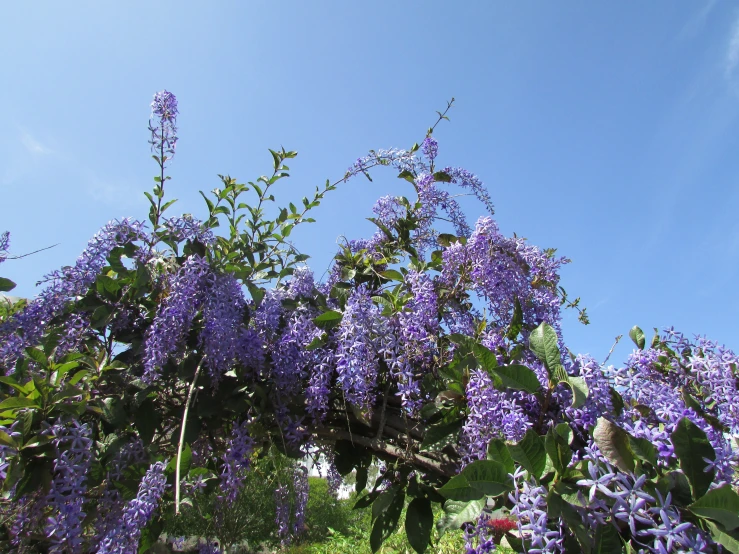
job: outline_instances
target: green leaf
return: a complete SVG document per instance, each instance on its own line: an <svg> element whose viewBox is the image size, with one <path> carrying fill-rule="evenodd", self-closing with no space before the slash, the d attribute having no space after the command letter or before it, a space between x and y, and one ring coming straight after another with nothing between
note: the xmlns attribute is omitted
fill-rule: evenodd
<svg viewBox="0 0 739 554"><path fill-rule="evenodd" d="M343 316L342 312L330 310L325 312L317 317L313 319L314 323L320 328L325 329L329 329L339 325Z"/></svg>
<svg viewBox="0 0 739 554"><path fill-rule="evenodd" d="M192 452L189 444L186 443L183 447L180 459L180 477L183 478L187 475L192 462ZM174 474L176 469L177 456L175 455L169 462L165 469L165 473L170 474Z"/></svg>
<svg viewBox="0 0 739 554"><path fill-rule="evenodd" d="M370 545L373 553L378 551L384 541L392 535L395 530L403 508L405 495L401 490L393 495L392 499L385 509L374 519L374 523L370 538ZM373 516L375 506L373 503Z"/></svg>
<svg viewBox="0 0 739 554"><path fill-rule="evenodd" d="M430 542L434 519L431 503L427 498L415 498L409 503L406 513L405 524L405 528L408 541L414 550L419 554L423 554Z"/></svg>
<svg viewBox="0 0 739 554"><path fill-rule="evenodd" d="M437 527L441 536L449 529L458 529L465 523L475 521L481 514L486 504L486 499L478 499L464 502L463 501L449 500L444 503L444 510L445 514L438 520Z"/></svg>
<svg viewBox="0 0 739 554"><path fill-rule="evenodd" d="M636 438L632 436L629 436L629 444L634 455L641 460L650 463L653 467L657 467L657 450L653 443L647 439L643 438Z"/></svg>
<svg viewBox="0 0 739 554"><path fill-rule="evenodd" d="M463 502L480 499L484 497L484 493L478 489L472 487L467 480L462 474L453 476L442 488L437 489L440 494L446 498L451 500L455 500Z"/></svg>
<svg viewBox="0 0 739 554"><path fill-rule="evenodd" d="M390 269L380 273L380 275L388 279L403 282L405 277L397 270Z"/></svg>
<svg viewBox="0 0 739 554"><path fill-rule="evenodd" d="M10 397L0 402L0 412L4 411L21 409L31 407L39 407L36 401L27 398L17 397Z"/></svg>
<svg viewBox="0 0 739 554"><path fill-rule="evenodd" d="M100 407L102 410L102 416L103 420L114 428L119 428L123 426L127 419L127 415L124 409L122 400L117 397L107 397L100 403Z"/></svg>
<svg viewBox="0 0 739 554"><path fill-rule="evenodd" d="M441 171L440 171L433 173L434 181L439 182L452 182L452 178L448 173Z"/></svg>
<svg viewBox="0 0 739 554"><path fill-rule="evenodd" d="M623 471L633 471L635 467L634 455L630 448L629 434L619 426L604 418L600 417L593 432L593 438L604 457L615 466Z"/></svg>
<svg viewBox="0 0 739 554"><path fill-rule="evenodd" d="M581 408L585 403L589 394L589 390L583 377L568 377L565 383L571 390L573 395L572 402L572 408Z"/></svg>
<svg viewBox="0 0 739 554"><path fill-rule="evenodd" d="M548 455L552 462L554 468L558 474L563 475L566 473L567 467L572 457L572 451L568 443L568 437L565 437L554 428L549 430L545 438L545 448Z"/></svg>
<svg viewBox="0 0 739 554"><path fill-rule="evenodd" d="M739 533L726 531L719 526L710 521L706 522L710 533L715 542L719 544L732 554L739 554Z"/></svg>
<svg viewBox="0 0 739 554"><path fill-rule="evenodd" d="M411 183L415 183L415 177L412 172L411 172L407 170L404 170L399 173L398 178L400 179L404 179L410 182Z"/></svg>
<svg viewBox="0 0 739 554"><path fill-rule="evenodd" d="M513 473L515 469L514 459L513 459L505 442L500 439L492 439L488 445L487 454L487 459L496 461L502 464L508 473Z"/></svg>
<svg viewBox="0 0 739 554"><path fill-rule="evenodd" d="M645 336L641 328L635 325L631 329L629 332L629 336L639 349L644 349L645 345Z"/></svg>
<svg viewBox="0 0 739 554"><path fill-rule="evenodd" d="M494 353L487 347L479 343L474 343L472 346L472 352L481 367L489 371L498 367L497 359Z"/></svg>
<svg viewBox="0 0 739 554"><path fill-rule="evenodd" d="M159 416L155 409L154 401L151 399L146 399L138 408L134 414L134 423L139 433L141 440L145 446L151 443L159 423Z"/></svg>
<svg viewBox="0 0 739 554"><path fill-rule="evenodd" d="M499 376L504 387L516 390L521 390L534 394L541 388L541 384L535 373L529 368L525 366L516 364L505 366L499 366L492 371Z"/></svg>
<svg viewBox="0 0 739 554"><path fill-rule="evenodd" d="M6 278L0 277L0 292L8 292L12 290L17 286L16 283L11 280Z"/></svg>
<svg viewBox="0 0 739 554"><path fill-rule="evenodd" d="M535 478L539 479L546 466L546 451L544 441L534 430L529 429L522 440L515 444L509 444L508 449L513 459L517 462Z"/></svg>
<svg viewBox="0 0 739 554"><path fill-rule="evenodd" d="M515 340L520 333L523 327L523 314L521 304L518 298L516 296L514 307L513 316L506 333L506 337L510 340Z"/></svg>
<svg viewBox="0 0 739 554"><path fill-rule="evenodd" d="M451 422L434 425L429 426L424 436L423 442L421 446L421 450L426 450L450 436L450 440L444 443L452 443L456 442L456 438L459 431L462 427L464 422L461 418Z"/></svg>
<svg viewBox="0 0 739 554"><path fill-rule="evenodd" d="M595 531L592 551L591 554L622 554L622 542L618 531L613 525L606 523L606 524L598 526Z"/></svg>
<svg viewBox="0 0 739 554"><path fill-rule="evenodd" d="M715 461L715 452L704 432L687 418L682 418L678 423L671 437L680 466L690 483L694 498L698 499L706 493L715 476L715 470L705 471L707 466L704 458Z"/></svg>
<svg viewBox="0 0 739 554"><path fill-rule="evenodd" d="M579 514L573 506L552 489L548 493L546 504L546 508L549 516L555 520L561 517L565 522L570 530L576 538L582 552L589 553L591 549L590 539L590 535L588 531L585 527Z"/></svg>
<svg viewBox="0 0 739 554"><path fill-rule="evenodd" d="M498 461L490 460L477 460L465 466L460 475L464 477L470 486L488 496L497 496L513 489L513 483L504 465Z"/></svg>
<svg viewBox="0 0 739 554"><path fill-rule="evenodd" d="M556 332L553 327L545 323L541 323L537 328L533 330L529 338L530 347L539 360L543 362L549 372L550 377L552 376L556 366L561 365L561 355L558 344L558 338Z"/></svg>
<svg viewBox="0 0 739 554"><path fill-rule="evenodd" d="M693 513L701 517L714 520L721 524L726 530L730 531L739 528L739 496L732 488L727 484L709 491L695 502L688 507Z"/></svg>

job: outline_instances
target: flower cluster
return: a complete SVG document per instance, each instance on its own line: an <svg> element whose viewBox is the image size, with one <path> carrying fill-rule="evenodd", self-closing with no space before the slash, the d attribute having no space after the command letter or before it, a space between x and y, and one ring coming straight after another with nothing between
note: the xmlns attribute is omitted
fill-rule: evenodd
<svg viewBox="0 0 739 554"><path fill-rule="evenodd" d="M487 451L488 443L494 438L502 438L512 441L517 441L521 439L532 424L522 408L509 393L497 390L487 372L483 370L478 369L471 372L466 392L469 413L464 425L462 446L466 462L485 458Z"/></svg>
<svg viewBox="0 0 739 554"><path fill-rule="evenodd" d="M289 488L285 485L280 485L275 489L274 496L276 507L276 514L275 521L278 531L278 535L283 545L290 543L290 519Z"/></svg>
<svg viewBox="0 0 739 554"><path fill-rule="evenodd" d="M189 214L185 214L179 217L167 218L164 223L164 226L171 239L177 242L193 241L197 241L207 246L211 246L215 241L215 237L212 231L204 226L202 222L196 219Z"/></svg>
<svg viewBox="0 0 739 554"><path fill-rule="evenodd" d="M57 270L46 276L45 281L51 284L22 310L0 326L0 368L11 369L25 347L36 345L54 318L61 316L70 301L84 294L93 283L105 265L108 256L115 247L137 240L145 240L144 223L134 220L124 219L109 223L90 240L86 248L73 266Z"/></svg>
<svg viewBox="0 0 739 554"><path fill-rule="evenodd" d="M224 462L220 480L220 487L225 499L228 504L233 504L237 497L243 485L244 472L249 469L250 463L250 457L255 443L248 433L248 425L252 422L245 420L239 424L235 424L232 430L232 435L227 449L223 457Z"/></svg>
<svg viewBox="0 0 739 554"><path fill-rule="evenodd" d="M0 235L0 263L4 262L7 258L7 253L9 249L10 245L10 234L7 230Z"/></svg>
<svg viewBox="0 0 739 554"><path fill-rule="evenodd" d="M160 156L165 155L170 158L174 156L176 144L178 139L177 134L177 127L178 103L175 95L170 92L163 90L155 94L151 106L152 111L150 119L149 128L151 135L150 143L152 150L155 154Z"/></svg>
<svg viewBox="0 0 739 554"><path fill-rule="evenodd" d="M80 551L82 544L82 523L85 517L84 507L87 475L92 460L91 445L92 447L91 431L88 425L73 420L68 423L60 421L50 427L48 431L55 449L54 476L47 499L52 515L48 518L45 531L51 540L50 552L57 553L67 552L70 547L74 551Z"/></svg>
<svg viewBox="0 0 739 554"><path fill-rule="evenodd" d="M562 526L558 521L551 526L547 514L546 497L547 491L545 487L537 484L533 478L524 480L524 471L520 468L513 474L515 489L509 496L513 506L511 514L516 520L519 533L525 544L528 552L536 551L543 554L564 552Z"/></svg>
<svg viewBox="0 0 739 554"><path fill-rule="evenodd" d="M98 554L136 554L142 530L146 525L157 508L166 486L166 477L164 473L165 463L157 462L152 464L139 485L137 496L126 504L121 518L116 527L109 532L102 540L98 550Z"/></svg>
<svg viewBox="0 0 739 554"><path fill-rule="evenodd" d="M150 383L157 380L161 369L170 357L178 354L183 348L183 340L189 331L193 321L205 298L206 291L213 282L214 276L206 260L199 256L190 256L175 275L170 280L168 294L162 303L152 324L147 331L145 346L146 355L144 365L145 370L144 379Z"/></svg>
<svg viewBox="0 0 739 554"><path fill-rule="evenodd" d="M214 276L212 285L205 296L203 308L203 328L200 335L200 339L206 359L206 364L212 378L217 382L224 373L230 369L238 355L240 341L243 335L243 323L246 307L240 284L230 273Z"/></svg>
<svg viewBox="0 0 739 554"><path fill-rule="evenodd" d="M293 525L292 529L295 536L302 534L305 529L306 510L309 496L309 486L308 471L304 466L300 465L296 469L294 473L294 484L293 486L295 498L295 505Z"/></svg>

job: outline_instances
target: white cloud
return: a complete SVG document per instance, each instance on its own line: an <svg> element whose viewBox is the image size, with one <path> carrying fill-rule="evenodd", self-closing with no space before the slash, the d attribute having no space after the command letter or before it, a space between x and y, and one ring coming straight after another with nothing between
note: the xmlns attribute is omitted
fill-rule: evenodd
<svg viewBox="0 0 739 554"><path fill-rule="evenodd" d="M55 153L52 149L42 143L25 130L21 129L21 142L28 152L35 155L45 155Z"/></svg>
<svg viewBox="0 0 739 554"><path fill-rule="evenodd" d="M737 16L734 21L732 28L726 55L725 66L725 74L727 77L731 77L739 64L739 16Z"/></svg>
<svg viewBox="0 0 739 554"><path fill-rule="evenodd" d="M702 7L683 27L677 37L678 42L691 39L697 36L704 28L709 16L717 4L717 0L708 0Z"/></svg>
<svg viewBox="0 0 739 554"><path fill-rule="evenodd" d="M88 178L87 191L94 200L101 203L109 205L115 205L123 207L128 207L139 204L141 190L132 183L122 180L101 179L88 172Z"/></svg>

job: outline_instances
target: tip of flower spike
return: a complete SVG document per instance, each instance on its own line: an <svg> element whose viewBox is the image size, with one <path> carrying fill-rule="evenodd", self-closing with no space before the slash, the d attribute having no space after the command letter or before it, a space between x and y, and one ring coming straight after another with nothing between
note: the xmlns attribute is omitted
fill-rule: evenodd
<svg viewBox="0 0 739 554"><path fill-rule="evenodd" d="M156 117L167 120L172 120L178 115L178 103L175 95L167 90L163 90L155 93L151 104L152 112L152 118Z"/></svg>

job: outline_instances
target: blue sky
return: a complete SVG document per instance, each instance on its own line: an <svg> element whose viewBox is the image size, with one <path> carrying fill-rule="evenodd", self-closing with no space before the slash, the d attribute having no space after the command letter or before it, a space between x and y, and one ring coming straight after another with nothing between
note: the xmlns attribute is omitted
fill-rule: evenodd
<svg viewBox="0 0 739 554"><path fill-rule="evenodd" d="M12 253L20 254L59 242L55 249L3 264L1 273L19 283L16 294L33 296L35 282L52 269L72 263L98 228L115 217L146 217L146 198L156 167L149 154L147 123L152 93L165 88L177 94L180 107L178 150L167 191L180 200L172 210L203 214L197 191L217 187L219 172L246 182L270 171L269 148L285 147L300 152L279 195L287 203L340 176L352 162L371 148L408 147L421 139L449 98L457 98L450 122L437 128L441 164L466 167L486 182L496 207L496 218L504 232L522 235L541 247L554 247L574 261L563 271L563 285L587 307L593 324L583 328L570 313L563 326L570 349L604 359L615 337L637 323L645 329L671 326L738 347L739 201L739 4L734 2L416 2L106 2L8 3L0 23L0 203L0 229L12 232ZM366 218L379 195L410 193L391 171L376 173L374 184L360 178L341 187L319 207L316 224L292 235L318 275L327 267L340 234L353 239L373 232ZM464 204L472 222L483 213L481 205ZM613 359L620 362L631 349L625 338Z"/></svg>

